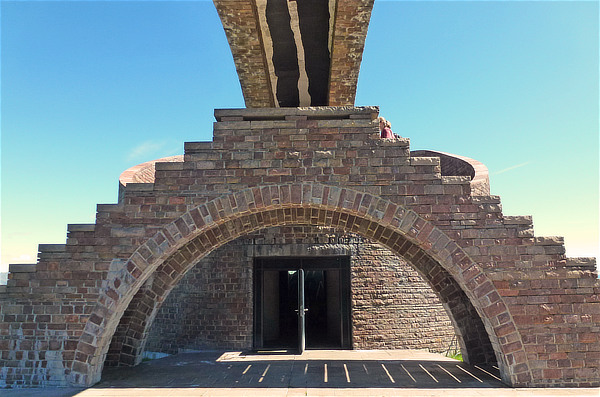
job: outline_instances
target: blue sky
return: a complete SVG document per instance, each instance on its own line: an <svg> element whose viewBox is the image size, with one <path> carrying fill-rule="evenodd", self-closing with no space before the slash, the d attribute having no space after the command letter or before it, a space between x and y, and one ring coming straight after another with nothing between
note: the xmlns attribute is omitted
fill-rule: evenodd
<svg viewBox="0 0 600 397"><path fill-rule="evenodd" d="M6 271L9 263L34 263L39 243L65 243L67 223L94 223L96 203L116 203L119 173L135 164L170 155L183 154L183 142L212 140L213 108L243 107L243 101L231 54L214 7L210 1L62 1L1 1L1 271ZM391 120L395 132L411 138L411 149L433 149L472 157L488 165L493 193L501 196L505 215L533 215L536 236L563 235L569 256L598 256L598 2L512 2L429 2L376 0L361 68L356 105L380 105L382 115Z"/></svg>

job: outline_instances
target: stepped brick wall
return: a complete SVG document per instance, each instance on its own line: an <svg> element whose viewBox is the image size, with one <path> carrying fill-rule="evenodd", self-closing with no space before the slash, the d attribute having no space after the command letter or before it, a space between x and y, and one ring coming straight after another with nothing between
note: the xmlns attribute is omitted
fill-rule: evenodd
<svg viewBox="0 0 600 397"><path fill-rule="evenodd" d="M235 240L271 227L301 226L334 228L340 233L352 233L385 247L415 268L443 303L453 324L464 359L471 363L496 363L505 382L513 386L600 386L600 284L594 258L566 258L562 237L536 237L530 216L504 216L499 196L476 193L471 176L443 175L439 156L411 156L408 139L383 140L378 137L376 107L313 108L216 110L213 141L185 143L184 162L156 163L154 183L129 183L123 187L117 204L100 204L94 225L69 225L66 245L41 245L37 264L10 266L8 285L0 287L0 386L91 385L98 381L105 361L109 358L111 342L122 347L115 358L121 366L140 362L150 329L163 301L189 270L209 254Z"/></svg>

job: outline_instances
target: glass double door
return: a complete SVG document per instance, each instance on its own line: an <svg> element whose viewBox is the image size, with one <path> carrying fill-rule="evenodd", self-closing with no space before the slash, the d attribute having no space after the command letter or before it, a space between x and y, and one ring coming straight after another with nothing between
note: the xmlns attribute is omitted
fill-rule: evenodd
<svg viewBox="0 0 600 397"><path fill-rule="evenodd" d="M301 353L307 348L321 349L351 348L349 301L349 257L327 257L325 258L256 258L255 263L255 302L254 345L256 349L295 350Z"/></svg>

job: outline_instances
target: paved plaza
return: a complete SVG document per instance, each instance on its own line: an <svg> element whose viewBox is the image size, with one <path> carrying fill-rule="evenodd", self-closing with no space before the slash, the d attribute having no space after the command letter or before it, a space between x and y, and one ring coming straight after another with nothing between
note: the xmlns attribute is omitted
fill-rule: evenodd
<svg viewBox="0 0 600 397"><path fill-rule="evenodd" d="M295 355L284 352L274 352L245 354L241 352L218 352L186 353L145 362L136 367L106 368L101 382L89 389L38 389L0 390L1 396L14 397L34 396L39 397L162 396L462 396L600 396L600 389L511 389L500 381L498 369L473 366L436 354L420 351L363 351L317 350Z"/></svg>

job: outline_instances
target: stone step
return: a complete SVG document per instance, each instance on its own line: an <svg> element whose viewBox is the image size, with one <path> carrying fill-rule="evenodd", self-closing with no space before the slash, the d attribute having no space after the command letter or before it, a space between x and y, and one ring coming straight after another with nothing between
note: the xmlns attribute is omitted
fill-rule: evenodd
<svg viewBox="0 0 600 397"><path fill-rule="evenodd" d="M532 218L533 217L528 215L526 216L505 216L503 217L505 226L506 225L524 225L529 226L533 224Z"/></svg>
<svg viewBox="0 0 600 397"><path fill-rule="evenodd" d="M38 251L41 253L61 253L66 252L66 244L39 244L38 247Z"/></svg>
<svg viewBox="0 0 600 397"><path fill-rule="evenodd" d="M124 189L128 192L142 192L153 191L154 189L154 183L128 183Z"/></svg>
<svg viewBox="0 0 600 397"><path fill-rule="evenodd" d="M67 227L67 231L70 232L94 232L95 230L96 224L68 224Z"/></svg>
<svg viewBox="0 0 600 397"><path fill-rule="evenodd" d="M35 273L37 264L9 264L9 273Z"/></svg>
<svg viewBox="0 0 600 397"><path fill-rule="evenodd" d="M184 153L187 154L195 153L201 151L209 151L214 149L214 146L212 141L202 141L200 142L185 142L184 145Z"/></svg>
<svg viewBox="0 0 600 397"><path fill-rule="evenodd" d="M564 245L564 237L560 236L546 236L542 237L535 237L535 245L542 246L559 246Z"/></svg>
<svg viewBox="0 0 600 397"><path fill-rule="evenodd" d="M578 268L579 270L590 271L597 275L598 273L597 262L596 258L592 257L576 257L572 258L566 258L566 266L572 268Z"/></svg>
<svg viewBox="0 0 600 397"><path fill-rule="evenodd" d="M500 196L494 195L488 195L484 196L472 196L473 205L474 204L500 204L501 201Z"/></svg>
<svg viewBox="0 0 600 397"><path fill-rule="evenodd" d="M97 212L117 212L122 211L123 207L121 204L97 204Z"/></svg>
<svg viewBox="0 0 600 397"><path fill-rule="evenodd" d="M410 160L410 164L413 166L418 165L422 165L439 166L440 164L440 158L438 157L411 157Z"/></svg>
<svg viewBox="0 0 600 397"><path fill-rule="evenodd" d="M567 265L572 266L583 266L596 265L596 258L594 257L575 257L571 258L567 258Z"/></svg>
<svg viewBox="0 0 600 397"><path fill-rule="evenodd" d="M470 184L471 180L471 178L467 176L441 176L442 184L448 184L446 185L454 184L459 185Z"/></svg>

